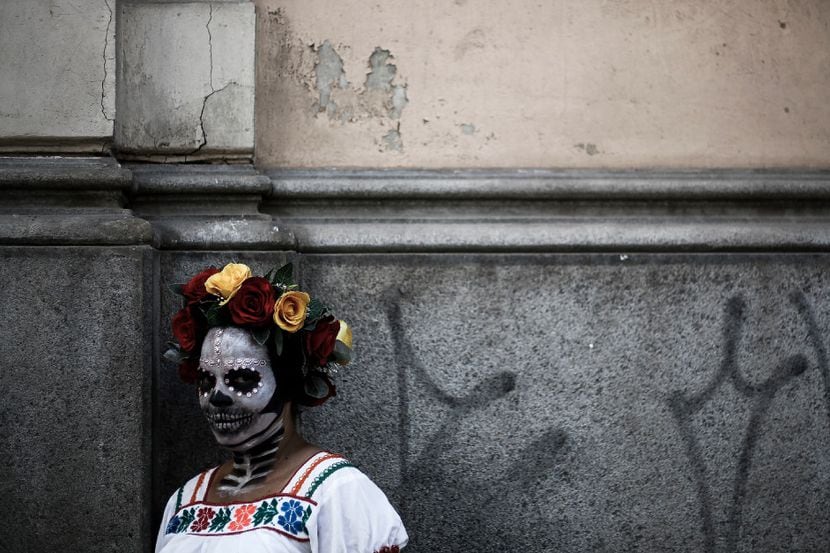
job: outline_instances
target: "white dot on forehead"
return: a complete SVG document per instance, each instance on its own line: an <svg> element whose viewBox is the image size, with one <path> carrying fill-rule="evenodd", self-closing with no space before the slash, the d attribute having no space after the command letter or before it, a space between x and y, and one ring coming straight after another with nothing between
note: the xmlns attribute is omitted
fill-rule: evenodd
<svg viewBox="0 0 830 553"><path fill-rule="evenodd" d="M267 346L257 343L249 330L236 327L216 327L209 330L202 352L202 363L208 366L220 366L225 370L236 368L263 368L271 366Z"/></svg>

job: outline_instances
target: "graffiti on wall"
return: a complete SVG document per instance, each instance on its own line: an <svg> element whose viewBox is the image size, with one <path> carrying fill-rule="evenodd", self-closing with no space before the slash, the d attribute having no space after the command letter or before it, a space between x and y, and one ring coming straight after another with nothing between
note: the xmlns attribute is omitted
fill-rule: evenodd
<svg viewBox="0 0 830 553"><path fill-rule="evenodd" d="M402 478L399 493L402 510L412 537L412 549L419 551L446 551L475 550L486 543L489 550L520 550L522 545L561 544L570 541L561 534L569 531L567 523L554 527L539 517L513 518L511 510L500 506L526 504L525 490L534 489L542 480L568 478L569 451L575 442L564 429L555 425L529 444L518 445L520 452L504 473L510 477L481 481L478 474L460 482L442 459L442 454L452 450L467 418L514 393L516 373L503 371L485 378L461 397L452 395L443 390L420 360L404 330L400 305L400 291L387 291L387 314L392 334L398 378L400 439L399 447ZM741 296L733 296L725 305L722 335L723 341L720 365L712 378L700 392L668 391L666 401L685 450L677 453L687 456L696 492L703 548L708 553L738 551L749 477L770 407L781 390L811 368L807 354L801 353L776 361L769 377L760 383L751 382L742 375L738 352L747 322L747 303ZM730 385L749 402L748 421L741 438L731 489L724 491L706 468L704 444L693 423L693 417L706 407L722 387ZM427 446L415 454L410 451L410 400L417 392L448 411L438 427L429 437ZM824 386L823 395L830 425L830 364L814 311L802 292L790 295L791 304L808 329L808 337ZM716 502L725 516L725 523L716 517ZM598 543L603 544L608 536L596 536Z"/></svg>
<svg viewBox="0 0 830 553"><path fill-rule="evenodd" d="M418 393L424 394L450 410L438 429L430 436L427 447L411 461L407 431L400 432L400 461L403 475L399 495L413 550L438 552L455 552L466 549L475 550L481 544L486 544L491 551L510 551L523 542L537 543L541 540L549 541L552 528L534 523L533 518L515 519L501 505L523 500L520 496L543 479L555 473L562 462L568 446L568 436L562 429L552 428L522 448L514 463L504 472L511 477L481 482L475 474L461 483L447 470L446 459L441 459L441 454L451 450L465 418L510 394L515 389L516 375L506 370L484 379L463 396L454 396L443 391L416 356L404 332L398 298L394 297L389 301L387 314L393 333L396 361L399 368L406 367L416 384ZM399 370L400 428L410 429L410 390L407 381L407 371Z"/></svg>
<svg viewBox="0 0 830 553"><path fill-rule="evenodd" d="M793 355L779 361L769 377L760 383L751 383L742 375L737 354L746 323L746 301L740 296L733 296L726 304L724 317L722 361L718 371L704 389L695 394L673 393L667 400L684 443L694 476L702 528L703 542L706 553L737 551L744 511L748 479L757 447L757 443L770 407L778 392L810 367L805 354ZM715 490L708 477L700 437L695 434L691 418L703 409L721 387L731 385L739 394L749 400L750 408L749 419L743 434L731 490ZM814 311L802 292L790 294L791 303L806 323L808 335L825 388L824 393L828 415L830 419L830 367L825 346L820 334ZM725 525L715 525L715 493L727 501Z"/></svg>

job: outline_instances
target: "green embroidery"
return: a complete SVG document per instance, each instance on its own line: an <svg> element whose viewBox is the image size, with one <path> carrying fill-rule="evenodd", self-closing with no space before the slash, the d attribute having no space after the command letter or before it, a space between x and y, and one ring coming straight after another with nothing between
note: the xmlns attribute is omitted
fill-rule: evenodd
<svg viewBox="0 0 830 553"><path fill-rule="evenodd" d="M178 489L176 504L175 511L173 512L176 512L181 508L183 491L184 486L183 486Z"/></svg>
<svg viewBox="0 0 830 553"><path fill-rule="evenodd" d="M307 506L304 513L302 520L302 521L304 528L309 518L312 513L312 508L311 506Z"/></svg>
<svg viewBox="0 0 830 553"><path fill-rule="evenodd" d="M262 524L269 524L278 513L277 504L278 503L276 499L272 499L270 502L266 501L263 502L253 516L253 522L254 526L258 526Z"/></svg>
<svg viewBox="0 0 830 553"><path fill-rule="evenodd" d="M355 466L347 461L342 461L332 465L326 469L315 478L310 487L306 495L307 498L311 498L316 489L333 473L342 468L351 467Z"/></svg>
<svg viewBox="0 0 830 553"><path fill-rule="evenodd" d="M179 515L180 520L180 524L177 530L178 533L182 533L186 531L189 527L191 523L195 520L195 508L191 508L184 511Z"/></svg>
<svg viewBox="0 0 830 553"><path fill-rule="evenodd" d="M209 530L211 532L218 532L224 529L225 526L230 522L231 518L231 513L230 509L226 507L218 510L215 516L212 520Z"/></svg>

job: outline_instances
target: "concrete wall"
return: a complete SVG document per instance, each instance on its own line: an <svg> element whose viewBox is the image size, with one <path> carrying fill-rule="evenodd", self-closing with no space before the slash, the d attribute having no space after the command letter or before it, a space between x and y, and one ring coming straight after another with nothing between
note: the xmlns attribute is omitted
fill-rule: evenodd
<svg viewBox="0 0 830 553"><path fill-rule="evenodd" d="M728 0L683 1L677 2L572 0L492 2L461 0L440 3L415 0L386 2L258 0L257 159L264 166L451 167L712 167L828 166L830 154L830 106L826 100L830 79L830 4L822 0L737 2Z"/></svg>

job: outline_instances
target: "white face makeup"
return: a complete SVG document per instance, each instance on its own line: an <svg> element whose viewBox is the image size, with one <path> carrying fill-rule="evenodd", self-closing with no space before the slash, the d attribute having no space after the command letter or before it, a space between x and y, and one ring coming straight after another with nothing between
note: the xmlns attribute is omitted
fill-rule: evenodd
<svg viewBox="0 0 830 553"><path fill-rule="evenodd" d="M200 405L219 444L234 451L244 452L272 437L282 429L280 403L275 401L276 383L267 348L257 343L248 330L235 327L214 327L209 330L202 346L198 378L198 389Z"/></svg>

